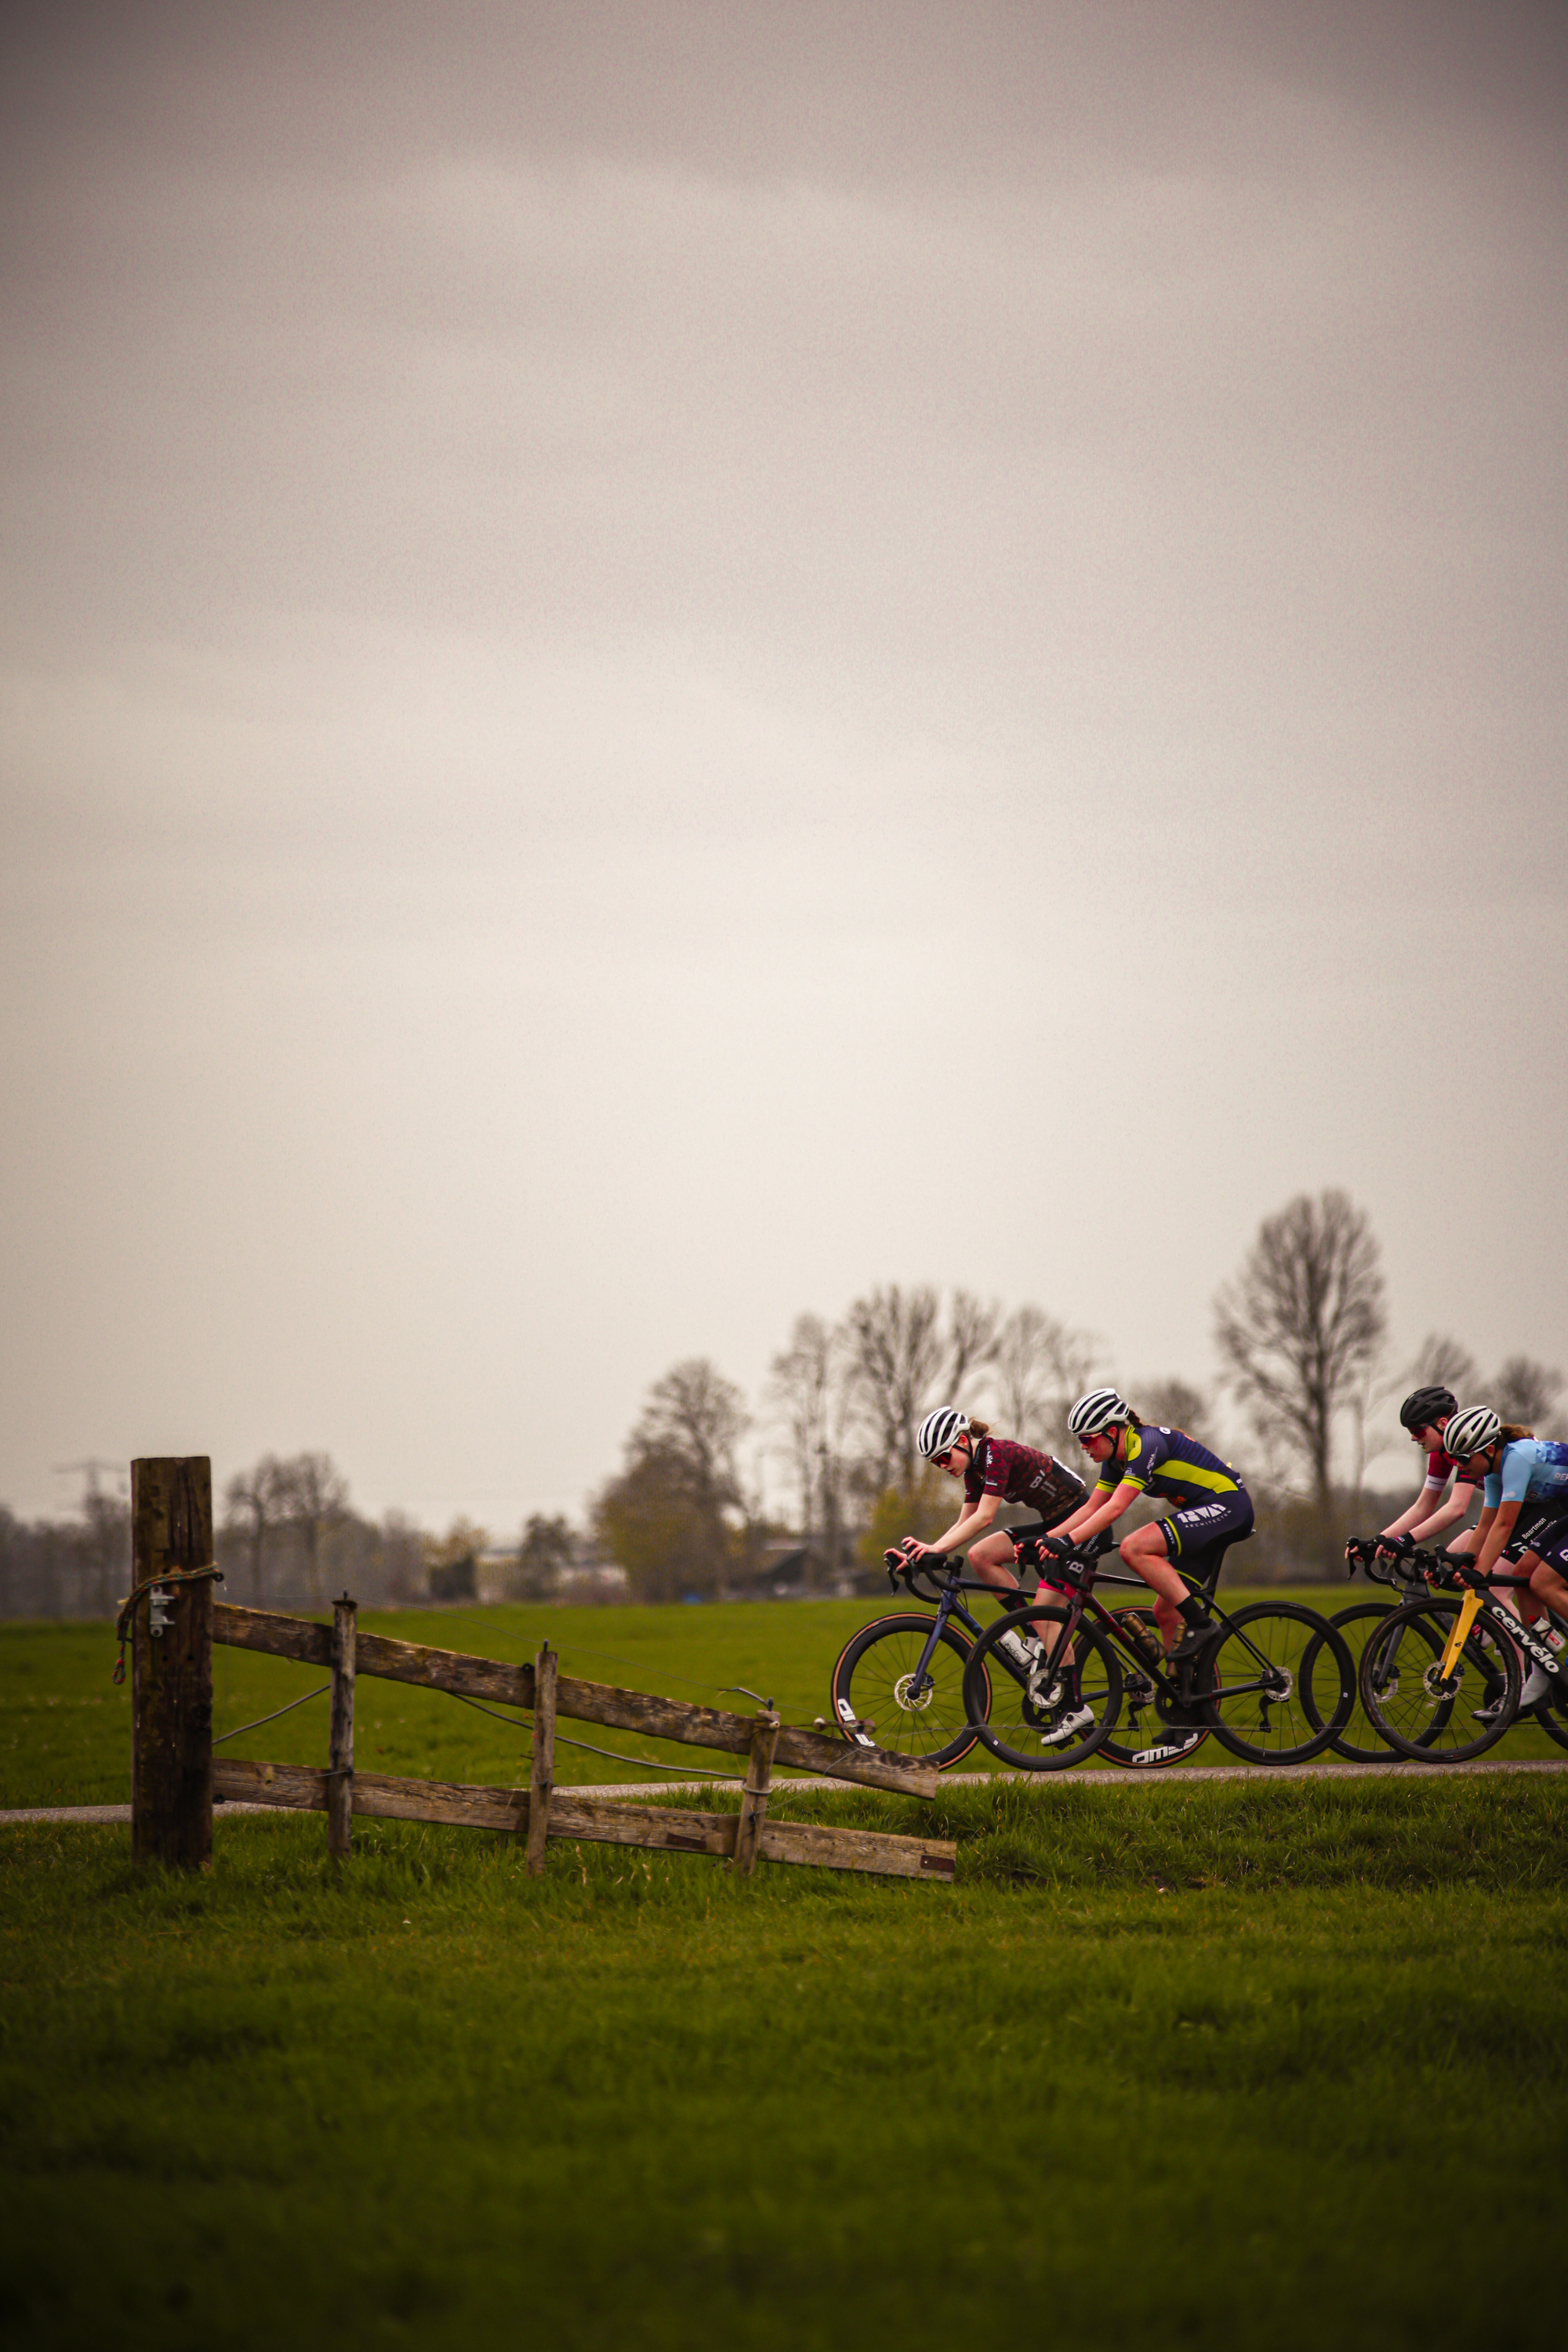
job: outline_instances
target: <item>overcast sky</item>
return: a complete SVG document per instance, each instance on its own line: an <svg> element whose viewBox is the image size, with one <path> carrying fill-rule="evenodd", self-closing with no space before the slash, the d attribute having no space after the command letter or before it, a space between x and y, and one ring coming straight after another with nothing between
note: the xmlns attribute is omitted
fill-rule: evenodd
<svg viewBox="0 0 1568 2352"><path fill-rule="evenodd" d="M1301 1189L1348 1188L1384 1242L1396 1352L1444 1326L1491 1363L1518 1349L1568 1365L1564 1171L1568 10L1358 0L772 5L50 5L10 6L0 32L0 1265L5 1330L0 1499L26 1513L65 1507L74 1459L210 1451L219 1482L266 1450L330 1449L363 1508L472 1514L504 1534L531 1508L581 1509L659 1372L704 1353L754 1395L801 1308L832 1316L877 1281L961 1283L1103 1333L1107 1377L1212 1376L1211 1299L1264 1217Z"/></svg>

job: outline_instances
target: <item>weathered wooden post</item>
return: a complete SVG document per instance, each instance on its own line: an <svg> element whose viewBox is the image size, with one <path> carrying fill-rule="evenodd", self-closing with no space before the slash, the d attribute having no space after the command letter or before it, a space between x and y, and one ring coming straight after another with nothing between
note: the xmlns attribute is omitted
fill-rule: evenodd
<svg viewBox="0 0 1568 2352"><path fill-rule="evenodd" d="M133 1601L131 1612L132 1726L132 1852L137 1862L158 1861L186 1869L210 1866L212 1840L212 1642L213 1514L209 1457L140 1459L132 1463Z"/></svg>
<svg viewBox="0 0 1568 2352"><path fill-rule="evenodd" d="M345 1593L333 1602L330 1746L327 1802L329 1854L335 1858L348 1857L352 1844L353 1772L353 1723L357 1603Z"/></svg>
<svg viewBox="0 0 1568 2352"><path fill-rule="evenodd" d="M552 1787L558 1659L545 1642L536 1660L526 1866L530 1875L542 1875L544 1870L550 1804Z"/></svg>
<svg viewBox="0 0 1568 2352"><path fill-rule="evenodd" d="M782 1718L770 1709L760 1710L752 1737L731 1866L736 1874L750 1875L754 1871L762 1828L766 1816L773 1759Z"/></svg>

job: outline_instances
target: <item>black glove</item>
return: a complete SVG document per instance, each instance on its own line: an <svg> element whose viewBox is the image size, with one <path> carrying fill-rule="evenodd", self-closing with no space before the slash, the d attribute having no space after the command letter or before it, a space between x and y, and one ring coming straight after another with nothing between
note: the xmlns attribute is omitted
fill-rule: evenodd
<svg viewBox="0 0 1568 2352"><path fill-rule="evenodd" d="M1041 1539L1037 1537L1026 1537L1015 1542L1015 1553L1016 1564L1037 1568L1041 1564L1042 1551Z"/></svg>
<svg viewBox="0 0 1568 2352"><path fill-rule="evenodd" d="M1381 1536L1377 1538L1375 1549L1378 1554L1394 1558L1408 1558L1416 1549L1408 1532L1396 1536Z"/></svg>

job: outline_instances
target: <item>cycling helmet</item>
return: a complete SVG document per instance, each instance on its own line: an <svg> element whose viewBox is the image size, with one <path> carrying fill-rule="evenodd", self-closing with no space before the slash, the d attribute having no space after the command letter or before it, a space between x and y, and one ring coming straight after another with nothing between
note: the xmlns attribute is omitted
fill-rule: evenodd
<svg viewBox="0 0 1568 2352"><path fill-rule="evenodd" d="M1499 1414L1490 1408L1477 1406L1462 1410L1450 1418L1443 1434L1444 1449L1457 1459L1463 1460L1489 1447L1500 1435L1502 1424Z"/></svg>
<svg viewBox="0 0 1568 2352"><path fill-rule="evenodd" d="M954 1407L938 1408L929 1414L921 1426L916 1441L918 1452L928 1460L949 1450L959 1437L970 1433L971 1424L967 1415Z"/></svg>
<svg viewBox="0 0 1568 2352"><path fill-rule="evenodd" d="M1399 1414L1400 1423L1408 1432L1422 1427L1436 1427L1445 1417L1454 1414L1458 1411L1457 1400L1451 1390L1440 1385L1428 1385L1417 1389L1404 1400Z"/></svg>
<svg viewBox="0 0 1568 2352"><path fill-rule="evenodd" d="M1104 1433L1112 1427L1127 1423L1130 1419L1130 1408L1114 1389L1101 1388L1089 1392L1074 1404L1068 1415L1068 1430L1074 1436L1082 1439Z"/></svg>

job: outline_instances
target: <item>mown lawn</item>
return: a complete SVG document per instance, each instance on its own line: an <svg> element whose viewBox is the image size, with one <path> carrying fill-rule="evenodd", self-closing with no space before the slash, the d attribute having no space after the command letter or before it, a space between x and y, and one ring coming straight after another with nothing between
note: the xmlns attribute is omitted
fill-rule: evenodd
<svg viewBox="0 0 1568 2352"><path fill-rule="evenodd" d="M764 1866L747 1883L707 1861L552 1845L544 1881L528 1881L512 1841L394 1824L359 1825L353 1862L334 1877L318 1819L224 1820L208 1878L132 1870L125 1832L36 1826L0 1831L0 2209L5 2216L0 2306L15 2345L556 2344L575 2347L943 2346L988 2337L1120 2347L1131 2325L1154 2347L1542 2346L1562 2333L1550 2256L1560 2238L1568 1998L1568 1787L1555 1778L1439 1779L1415 1772L1383 1780L947 1787L936 1805L797 1790L777 1801L789 1812L956 1835L960 1874L951 1888Z"/></svg>
<svg viewBox="0 0 1568 2352"><path fill-rule="evenodd" d="M503 1607L364 1613L365 1627L407 1640L510 1660L531 1659L543 1637L557 1646L568 1673L749 1713L754 1702L739 1686L776 1700L786 1721L806 1725L829 1710L828 1675L849 1633L886 1610L870 1600L728 1607L589 1609ZM129 1800L129 1695L110 1682L115 1650L109 1625L0 1623L0 1808ZM511 1727L444 1696L365 1677L357 1687L356 1760L368 1769L504 1786L527 1778L526 1727ZM222 1735L322 1685L322 1671L219 1645L215 1652L215 1729ZM563 1722L557 1778L582 1785L643 1778L647 1760L694 1769L691 1749ZM310 1765L326 1763L327 1702L324 1697L221 1747L220 1754ZM1494 1756L1563 1756L1535 1726L1510 1733ZM1360 1583L1300 1595L1330 1612L1366 1591ZM1212 1738L1193 1757L1203 1767L1233 1761ZM974 1749L962 1769L990 1769L984 1749ZM716 1757L710 1769L740 1770L739 1759ZM896 1727L879 1726L879 1735L894 1745ZM1226 1591L1229 1606L1254 1595ZM597 1756L573 1739L615 1752Z"/></svg>

